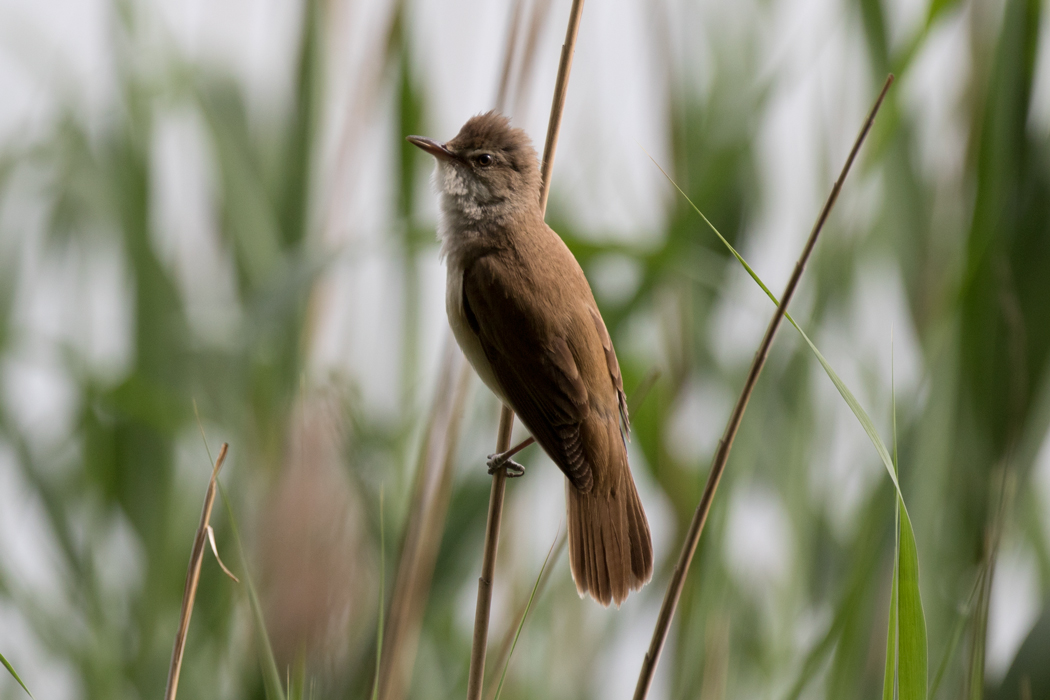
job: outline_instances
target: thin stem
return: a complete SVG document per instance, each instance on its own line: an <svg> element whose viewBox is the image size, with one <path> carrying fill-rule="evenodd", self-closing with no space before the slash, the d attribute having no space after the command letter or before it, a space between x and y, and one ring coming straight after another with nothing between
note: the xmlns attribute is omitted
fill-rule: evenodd
<svg viewBox="0 0 1050 700"><path fill-rule="evenodd" d="M496 103L496 112L506 112L506 99L509 89L510 77L521 20L523 0L514 0L507 32L507 41L497 94Z"/></svg>
<svg viewBox="0 0 1050 700"><path fill-rule="evenodd" d="M534 58L538 47L540 35L551 7L551 0L538 0L533 3L530 25L519 65L519 72L516 79L516 88L513 102L505 106L508 112L522 113L526 111L532 73L535 66Z"/></svg>
<svg viewBox="0 0 1050 700"><path fill-rule="evenodd" d="M188 629L194 605L208 535L210 518L216 492L217 477L227 456L228 444L223 442L216 460L206 493L199 526L194 539L187 575L179 623L173 647L165 696L165 700L173 700L176 696Z"/></svg>
<svg viewBox="0 0 1050 700"><path fill-rule="evenodd" d="M475 622L471 653L467 696L467 700L480 700L482 693L493 580L506 484L506 471L500 468L493 475L488 514L481 576L479 580ZM562 50L541 168L542 179L540 197L541 211L545 211L550 185L550 179L571 68L571 64L583 7L583 0L573 0L565 41ZM509 450L514 416L512 410L505 405L502 407L496 452L501 453Z"/></svg>
<svg viewBox="0 0 1050 700"><path fill-rule="evenodd" d="M494 571L501 523L506 481L506 471L500 468L493 475L487 521L481 577L479 578L474 633L472 643L468 681L467 700L479 700L482 692ZM497 451L505 451L509 446L513 424L514 413L504 405L501 414L497 445Z"/></svg>
<svg viewBox="0 0 1050 700"><path fill-rule="evenodd" d="M450 498L455 454L472 371L455 344L455 340L448 336L439 381L421 453L395 582L389 605L383 646L378 697L384 700L398 700L405 696L418 646L419 627L429 592Z"/></svg>
<svg viewBox="0 0 1050 700"><path fill-rule="evenodd" d="M771 348L773 341L821 231L836 201L844 181L867 134L893 80L893 76L889 75L857 138L837 180L813 228L784 291L754 358L741 393L730 417L723 436L719 442L704 490L689 528L662 605L649 650L644 658L633 700L643 700L647 695L682 592L687 574L736 435L748 403Z"/></svg>

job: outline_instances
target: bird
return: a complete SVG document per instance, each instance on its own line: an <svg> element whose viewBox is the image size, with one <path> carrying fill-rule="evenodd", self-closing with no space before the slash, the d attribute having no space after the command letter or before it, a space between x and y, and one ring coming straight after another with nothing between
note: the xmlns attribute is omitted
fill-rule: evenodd
<svg viewBox="0 0 1050 700"><path fill-rule="evenodd" d="M567 536L571 571L579 596L589 595L603 605L621 604L631 591L639 590L653 575L653 550L649 526L628 461L629 414L620 369L612 341L582 268L561 237L546 224L540 202L541 179L537 154L527 133L493 110L470 118L454 138L444 143L422 136L408 136L408 141L436 158L434 181L440 208L438 234L447 271L446 312L456 341L483 383L518 416L525 427L566 477ZM525 471L505 454L489 455L489 471L506 467L509 477Z"/></svg>

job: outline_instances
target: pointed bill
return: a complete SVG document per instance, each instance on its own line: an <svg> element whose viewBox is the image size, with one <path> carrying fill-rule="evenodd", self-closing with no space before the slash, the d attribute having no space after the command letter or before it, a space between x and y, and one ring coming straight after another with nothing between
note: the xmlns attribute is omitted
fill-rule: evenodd
<svg viewBox="0 0 1050 700"><path fill-rule="evenodd" d="M407 136L405 140L441 160L452 161L458 161L459 157L444 145L430 138L421 136Z"/></svg>

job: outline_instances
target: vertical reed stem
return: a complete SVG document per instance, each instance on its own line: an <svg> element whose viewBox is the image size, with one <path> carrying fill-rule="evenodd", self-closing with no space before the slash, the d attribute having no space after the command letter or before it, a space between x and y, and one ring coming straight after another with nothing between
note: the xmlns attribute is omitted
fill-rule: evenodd
<svg viewBox="0 0 1050 700"><path fill-rule="evenodd" d="M195 601L209 528L210 519L216 492L217 478L227 456L228 444L223 443L218 454L208 486L198 529L194 538L186 580L179 624L174 643L167 684L164 696L165 700L174 700L176 696L186 639Z"/></svg>
<svg viewBox="0 0 1050 700"><path fill-rule="evenodd" d="M479 700L483 689L484 669L487 647L487 640L494 572L506 485L506 473L504 469L499 469L493 475L488 512L481 577L479 579L474 632L471 651L470 668L468 679L468 700ZM502 452L509 448L513 424L514 414L505 404L502 408L498 434L497 451Z"/></svg>
<svg viewBox="0 0 1050 700"><path fill-rule="evenodd" d="M479 580L475 622L469 670L467 700L480 700L482 695L493 580L506 484L505 470L499 469L493 476L487 523L481 576ZM542 182L540 196L541 210L545 211L550 185L550 180L576 40L583 8L584 0L573 0L565 42L562 49L541 167ZM514 416L512 410L504 404L501 411L496 453L509 450Z"/></svg>
<svg viewBox="0 0 1050 700"><path fill-rule="evenodd" d="M705 487L691 523L661 608L649 650L645 656L634 695L634 700L643 700L648 694L662 649L665 643L693 556L697 546L718 485L725 468L731 448L750 398L771 348L774 339L820 233L836 200L847 175L894 78L891 73L887 79L855 142L853 147L806 243L754 358L743 388L717 448Z"/></svg>
<svg viewBox="0 0 1050 700"><path fill-rule="evenodd" d="M578 31L583 9L583 0L573 0L566 36L561 55L541 165L541 188L540 199L541 211L545 211L549 192L551 175L561 122Z"/></svg>

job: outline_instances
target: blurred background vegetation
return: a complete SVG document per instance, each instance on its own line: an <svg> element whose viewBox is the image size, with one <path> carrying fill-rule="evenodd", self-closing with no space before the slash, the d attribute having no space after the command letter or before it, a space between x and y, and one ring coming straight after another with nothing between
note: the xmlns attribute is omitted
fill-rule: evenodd
<svg viewBox="0 0 1050 700"><path fill-rule="evenodd" d="M159 698L165 683L189 551L210 469L196 414L213 449L225 439L232 451L223 479L250 556L240 562L224 508L214 514L219 550L236 572L252 572L280 668L304 667L313 697L363 697L373 685L380 599L387 609L381 697L461 697L465 684L489 483L482 464L494 446L498 405L465 367L446 330L429 160L402 140L410 132L449 139L465 119L498 103L541 144L569 0L478 1L244 0L3 0L0 6L0 647L38 698ZM775 0L730 3L621 1L586 5L547 217L581 260L614 338L633 406L632 463L653 528L657 557L655 580L616 611L577 598L564 556L554 562L511 663L503 698L628 698L670 573L724 423L771 310L769 303L647 159L650 152L778 292L885 73L899 77L808 270L793 311L890 439L892 337L902 487L918 538L934 697L1050 698L1050 373L1050 7L1035 0ZM894 535L892 490L866 437L791 328L781 333L747 414L700 546L651 698L880 698ZM206 560L180 684L181 697L259 698L264 693L246 593ZM511 483L496 582L490 676L563 518L562 476L532 447L527 478ZM0 698L22 697L13 680L0 672Z"/></svg>

